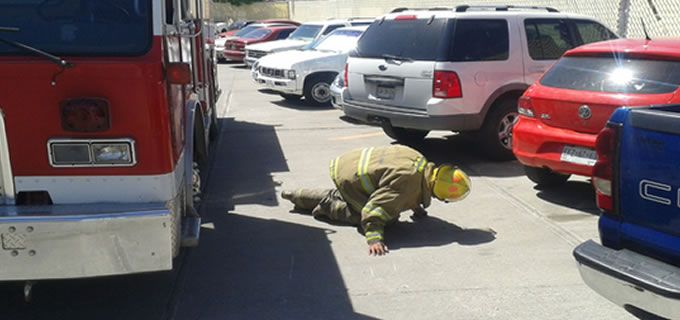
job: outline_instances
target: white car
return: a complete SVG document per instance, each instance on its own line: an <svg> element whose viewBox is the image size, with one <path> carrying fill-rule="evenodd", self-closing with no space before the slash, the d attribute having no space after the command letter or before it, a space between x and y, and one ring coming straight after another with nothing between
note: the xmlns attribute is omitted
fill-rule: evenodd
<svg viewBox="0 0 680 320"><path fill-rule="evenodd" d="M367 27L350 27L337 29L318 41L312 43L303 49L287 51L269 55L257 61L251 71L254 80L262 86L278 92L283 97L287 100L299 100L304 96L307 102L318 105L326 105L330 103L331 97L330 86L337 75L341 73L345 65L349 51L355 48L357 41Z"/></svg>
<svg viewBox="0 0 680 320"><path fill-rule="evenodd" d="M246 48L246 52L245 63L250 67L259 59L269 54L277 52L299 49L314 41L318 40L327 35L338 28L356 26L366 26L371 24L375 20L371 19L347 19L343 20L331 20L305 23L299 26L297 30L286 39L248 46Z"/></svg>

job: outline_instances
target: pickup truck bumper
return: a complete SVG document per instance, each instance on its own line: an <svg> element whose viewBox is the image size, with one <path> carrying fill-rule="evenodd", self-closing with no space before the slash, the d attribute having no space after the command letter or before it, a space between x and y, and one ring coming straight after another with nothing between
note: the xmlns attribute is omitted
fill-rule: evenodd
<svg viewBox="0 0 680 320"><path fill-rule="evenodd" d="M173 236L177 236L172 211L165 203L128 205L124 204L69 205L37 206L0 206L0 253L2 264L0 271L0 281L78 278L168 270L172 268L173 248Z"/></svg>
<svg viewBox="0 0 680 320"><path fill-rule="evenodd" d="M274 78L261 75L258 71L251 71L251 75L254 81L262 87L270 89L274 91L282 93L302 96L303 94L302 86L299 84L297 79Z"/></svg>
<svg viewBox="0 0 680 320"><path fill-rule="evenodd" d="M601 295L615 303L626 308L634 307L659 316L671 319L680 319L680 268L656 260L629 250L613 250L598 244L590 240L578 246L573 253L578 263L579 270L585 283Z"/></svg>
<svg viewBox="0 0 680 320"><path fill-rule="evenodd" d="M456 115L438 116L429 115L426 111L412 109L383 106L378 107L374 106L363 105L343 97L343 100L339 102L346 116L358 120L363 123L383 126L388 124L394 127L424 130L442 130L463 131L478 130L481 126L483 120L481 115L460 114ZM336 104L338 104L337 95L336 97Z"/></svg>

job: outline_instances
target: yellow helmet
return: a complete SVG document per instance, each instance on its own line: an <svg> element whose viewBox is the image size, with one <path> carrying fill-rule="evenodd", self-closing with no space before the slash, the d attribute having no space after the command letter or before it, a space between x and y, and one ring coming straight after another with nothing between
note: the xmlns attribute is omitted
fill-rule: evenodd
<svg viewBox="0 0 680 320"><path fill-rule="evenodd" d="M462 200L470 193L471 185L470 179L466 173L456 167L446 164L438 166L433 173L432 179L433 181L433 193L436 198L442 201L450 202Z"/></svg>

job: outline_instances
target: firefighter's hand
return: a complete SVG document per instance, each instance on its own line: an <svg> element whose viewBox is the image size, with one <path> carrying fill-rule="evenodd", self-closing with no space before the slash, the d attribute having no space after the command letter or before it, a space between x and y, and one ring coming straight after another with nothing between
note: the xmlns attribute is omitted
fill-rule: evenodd
<svg viewBox="0 0 680 320"><path fill-rule="evenodd" d="M386 245L382 242L378 242L371 245L369 245L369 255L374 256L381 256L387 254L389 251Z"/></svg>

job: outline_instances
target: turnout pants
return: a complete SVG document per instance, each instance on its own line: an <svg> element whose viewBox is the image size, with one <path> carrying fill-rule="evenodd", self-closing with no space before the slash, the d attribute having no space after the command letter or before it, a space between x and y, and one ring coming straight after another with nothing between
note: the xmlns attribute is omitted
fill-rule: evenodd
<svg viewBox="0 0 680 320"><path fill-rule="evenodd" d="M350 224L358 226L361 221L361 214L353 211L344 199L338 190L334 189L299 189L292 192L292 198L289 200L295 205L296 209L309 210L314 217L326 218L332 221Z"/></svg>

